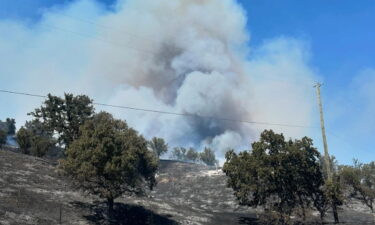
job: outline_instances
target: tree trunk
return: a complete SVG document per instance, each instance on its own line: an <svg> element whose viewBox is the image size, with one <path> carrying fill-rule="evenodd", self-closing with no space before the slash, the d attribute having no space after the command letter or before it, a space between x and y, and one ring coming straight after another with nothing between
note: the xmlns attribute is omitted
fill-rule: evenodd
<svg viewBox="0 0 375 225"><path fill-rule="evenodd" d="M332 203L332 207L334 219L335 223L339 223L339 219L337 209L337 205L334 203Z"/></svg>
<svg viewBox="0 0 375 225"><path fill-rule="evenodd" d="M324 219L324 212L323 211L319 211L320 215L320 220L323 225Z"/></svg>
<svg viewBox="0 0 375 225"><path fill-rule="evenodd" d="M108 197L110 198L107 198L108 212L108 218L111 220L113 217L113 211L114 199L112 197Z"/></svg>
<svg viewBox="0 0 375 225"><path fill-rule="evenodd" d="M303 221L306 221L306 214L304 204L302 200L301 196L297 196L299 197L299 201L302 211Z"/></svg>

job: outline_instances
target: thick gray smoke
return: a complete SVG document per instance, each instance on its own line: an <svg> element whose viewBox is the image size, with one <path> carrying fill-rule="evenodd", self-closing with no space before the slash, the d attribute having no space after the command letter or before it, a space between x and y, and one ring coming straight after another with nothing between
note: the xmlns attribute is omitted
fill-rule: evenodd
<svg viewBox="0 0 375 225"><path fill-rule="evenodd" d="M295 85L291 85L287 82L295 79L309 81L311 75L304 62L303 50L296 41L280 39L266 44L252 60L248 61L245 57L248 51L248 35L246 29L246 15L240 6L234 0L183 0L179 1L161 0L156 1L146 0L119 3L117 12L101 19L100 23L104 26L110 25L121 29L115 30L108 30L100 34L120 43L125 43L135 48L123 50L105 47L93 48L96 55L93 71L100 76L104 76L117 84L122 83L125 87L112 99L112 103L146 107L155 109L249 121L255 120L285 123L297 123L308 124L310 109L302 89ZM259 130L268 127L253 127L243 124L210 119L188 118L173 118L157 115L135 115L131 120L135 125L144 124L143 132L147 135L159 135L180 144L211 145L218 151L222 151L229 147L237 148L249 144L251 138L258 134ZM285 84L278 82L272 84L274 77L286 80ZM272 78L265 83L257 80L267 76ZM296 110L295 103L300 104L303 108ZM284 107L280 107L281 101L286 103Z"/></svg>
<svg viewBox="0 0 375 225"><path fill-rule="evenodd" d="M62 8L47 11L42 22L33 28L13 28L19 33L18 37L22 39L29 38L30 29L36 32L30 39L34 44L34 48L26 46L25 53L32 53L36 63L32 66L25 62L31 58L19 59L23 67L32 71L46 72L41 67L49 68L49 74L42 75L51 80L51 86L59 87L49 91L54 93L58 90L89 93L93 98L112 104L174 112L234 119L238 120L277 123L310 125L315 100L301 83L311 84L315 75L308 65L308 46L297 40L282 37L267 41L261 46L255 49L249 48L249 36L246 26L247 21L246 14L236 0L137 0L119 1L112 12L104 12L95 2L83 0ZM226 148L249 148L250 142L257 138L261 130L271 128L293 137L309 134L307 129L265 126L191 117L185 117L103 108L112 112L124 119L147 137L158 136L165 138L172 146L176 145L201 147L207 145L212 147L222 156ZM88 35L89 39L81 38L70 38L73 32ZM64 49L76 49L64 58ZM62 55L61 57L48 58L46 53ZM44 26L52 26L51 30L40 29ZM70 31L62 35L63 29Z"/></svg>

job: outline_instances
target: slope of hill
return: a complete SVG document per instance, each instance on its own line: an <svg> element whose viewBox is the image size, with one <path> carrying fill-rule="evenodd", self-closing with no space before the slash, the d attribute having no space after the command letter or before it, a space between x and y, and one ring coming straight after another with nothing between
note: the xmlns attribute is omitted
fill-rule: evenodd
<svg viewBox="0 0 375 225"><path fill-rule="evenodd" d="M222 172L200 165L171 161L161 161L157 187L146 197L126 197L117 199L115 204L116 212L115 219L111 224L239 224L256 224L256 210L244 207L239 207L234 198L231 189L225 187L226 178ZM58 176L55 162L24 155L8 151L0 150L0 225L19 225L34 224L43 225L60 224L79 225L106 224L105 212L106 208L105 203L94 196L90 196L72 189L65 178ZM357 205L350 204L351 208L355 206L355 210L346 206L340 214L342 219L347 224L368 224L372 219L366 208L357 203Z"/></svg>

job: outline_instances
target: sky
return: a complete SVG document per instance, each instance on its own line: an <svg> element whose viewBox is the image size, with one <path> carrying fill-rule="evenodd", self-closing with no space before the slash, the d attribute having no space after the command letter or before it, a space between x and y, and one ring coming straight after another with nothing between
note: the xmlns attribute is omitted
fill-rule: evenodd
<svg viewBox="0 0 375 225"><path fill-rule="evenodd" d="M240 46L243 50L235 52L248 74L256 74L250 83L252 95L264 93L267 97L260 97L251 102L251 109L244 107L253 116L251 120L276 123L303 124L315 127L299 133L288 130L284 131L292 137L299 137L304 134L312 137L316 145L322 153L322 148L314 81L323 83L322 94L329 150L341 163L351 163L352 159L356 158L364 162L375 160L375 147L373 143L375 139L375 43L375 30L372 25L375 20L375 4L372 0L352 1L333 0L329 1L267 0L240 0L236 2L228 0L226 5L229 17L225 17L229 22L225 25L221 21L211 22L222 18L213 12L207 11L202 20L206 23L226 27L229 33L233 27L233 36L222 37ZM94 1L67 0L63 1L45 0L36 1L16 0L1 0L0 5L0 62L0 89L37 93L54 92L61 94L68 89L76 93L83 88L97 99L105 103L127 104L146 108L152 107L151 102L135 96L156 97L154 102L163 101L169 96L156 91L157 85L148 85L146 81L126 77L119 79L118 71L108 74L108 78L97 75L88 78L88 74L114 67L115 63L107 62L108 58L101 55L110 54L102 49L95 51L90 50L102 44L75 37L70 34L77 30L99 40L99 23L111 28L124 23L130 26L132 31L155 40L158 36L151 27L143 30L135 25L148 27L147 14L142 14L142 7L153 9L149 6L133 3L121 8L122 1L110 0ZM36 105L40 104L40 100L30 100L26 97L2 94L0 96L0 119L15 117L22 124L26 118L26 113ZM189 132L199 131L202 135L215 133L210 141L219 145L241 139L243 133L256 131L243 129L237 133L225 132L216 135L217 129L207 129L185 122L177 123ZM278 96L277 87L273 96L262 87L272 87L272 80L285 80L289 81L288 89L280 89L280 97L288 98L284 101L273 100ZM198 112L216 113L216 110L206 111L202 109L202 105L193 101L174 108L166 103L163 109L171 111L189 110L185 107L198 107ZM137 129L146 135L156 129L139 123L139 117L152 121L154 117L150 118L137 115L125 119L138 125ZM109 84L105 87L118 91L113 96L107 91L98 92L89 87L108 82L108 80L122 84L118 85ZM176 137L171 132L161 128L163 136L176 138L176 142L189 145L189 141L181 141L180 136ZM67 9L63 15L75 15L74 19L53 15L53 12ZM183 91L195 90L186 88L177 89L177 101L184 96ZM190 141L204 143L208 140L193 135ZM128 100L124 103L121 99L123 94L134 96L134 101ZM219 127L229 132L238 128L221 124ZM139 21L127 24L126 18L136 18L139 12ZM129 56L111 52L114 62L118 58ZM52 25L52 29L45 33L41 24ZM151 88L157 97L147 90L140 91L142 85ZM68 49L71 53L56 53L60 48ZM158 124L162 126L171 122L163 118ZM299 115L297 116L283 108L289 107ZM69 32L62 32L58 28L63 25ZM77 18L93 24L76 22ZM118 39L115 44L122 44L125 39ZM251 96L241 92L234 96ZM54 73L49 77L39 73ZM115 115L122 116L118 111L112 111ZM217 85L225 90L227 85ZM76 85L79 80L85 85ZM190 19L180 23L191 23ZM295 103L297 96L301 104ZM210 58L205 66L211 65ZM270 81L265 80L269 73ZM298 74L289 77L288 73ZM31 72L26 74L23 68ZM249 35L244 40L243 34ZM32 81L41 80L38 84ZM280 117L277 113L286 114Z"/></svg>

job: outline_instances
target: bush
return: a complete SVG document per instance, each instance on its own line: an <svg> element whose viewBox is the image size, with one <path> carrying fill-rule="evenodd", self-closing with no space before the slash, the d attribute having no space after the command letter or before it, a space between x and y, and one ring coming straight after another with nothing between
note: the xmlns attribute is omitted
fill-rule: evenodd
<svg viewBox="0 0 375 225"><path fill-rule="evenodd" d="M31 145L31 136L32 136L31 132L26 129L23 127L21 127L18 131L16 135L16 139L22 153L27 154L29 154L30 149Z"/></svg>
<svg viewBox="0 0 375 225"><path fill-rule="evenodd" d="M16 138L22 153L27 154L31 153L32 156L42 157L46 155L48 151L52 149L55 145L55 142L52 136L52 133L45 130L42 123L38 120L33 120L29 122L26 122L25 127L21 127L17 133Z"/></svg>
<svg viewBox="0 0 375 225"><path fill-rule="evenodd" d="M31 155L38 157L42 157L46 155L49 150L49 149L53 147L53 143L48 139L44 137L40 136L33 136L31 139L31 144L30 151Z"/></svg>

